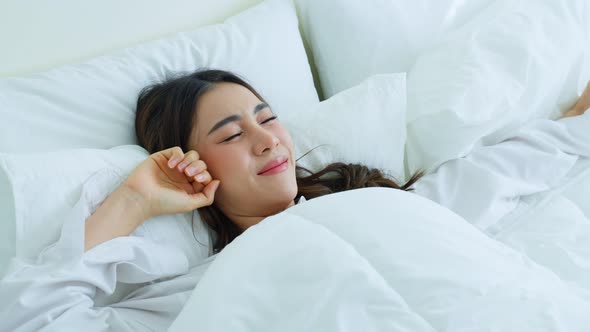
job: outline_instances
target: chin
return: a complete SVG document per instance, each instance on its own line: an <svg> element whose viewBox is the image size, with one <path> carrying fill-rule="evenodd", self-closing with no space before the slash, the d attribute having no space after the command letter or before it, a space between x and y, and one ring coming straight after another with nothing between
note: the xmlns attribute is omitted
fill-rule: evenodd
<svg viewBox="0 0 590 332"><path fill-rule="evenodd" d="M298 192L296 185L295 187L291 187L284 191L279 193L278 194L277 192L275 197L280 197L280 199L283 203L287 204L289 202L294 201L295 198Z"/></svg>
<svg viewBox="0 0 590 332"><path fill-rule="evenodd" d="M280 192L275 193L272 197L274 202L273 203L273 214L279 213L293 205L295 198L297 194L297 187L293 187L296 189L290 189L286 191Z"/></svg>
<svg viewBox="0 0 590 332"><path fill-rule="evenodd" d="M276 178L277 181L272 184L272 192L274 192L273 196L282 198L286 199L291 198L289 199L293 200L297 194L298 190L297 182L295 176L291 176L289 175L282 178Z"/></svg>

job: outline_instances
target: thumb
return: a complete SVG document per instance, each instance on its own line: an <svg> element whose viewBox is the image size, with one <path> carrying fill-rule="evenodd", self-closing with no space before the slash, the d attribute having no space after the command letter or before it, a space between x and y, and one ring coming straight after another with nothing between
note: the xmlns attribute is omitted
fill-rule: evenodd
<svg viewBox="0 0 590 332"><path fill-rule="evenodd" d="M220 185L220 180L213 180L205 186L202 191L192 195L197 198L196 203L198 204L197 208L213 205L215 193Z"/></svg>
<svg viewBox="0 0 590 332"><path fill-rule="evenodd" d="M165 161L169 168L173 168L184 158L184 154L182 150L179 146L175 146L164 150L162 150L154 154L155 157L159 156L163 156L165 158L164 162Z"/></svg>

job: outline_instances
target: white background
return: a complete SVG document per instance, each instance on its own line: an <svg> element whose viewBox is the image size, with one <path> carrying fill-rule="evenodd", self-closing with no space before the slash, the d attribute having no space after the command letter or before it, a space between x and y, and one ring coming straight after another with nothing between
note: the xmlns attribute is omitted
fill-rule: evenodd
<svg viewBox="0 0 590 332"><path fill-rule="evenodd" d="M144 0L36 0L0 0L0 77L24 74L46 69L70 62L76 62L144 41L160 38L178 31L191 30L198 27L219 22L262 1L260 0L170 0L166 1Z"/></svg>

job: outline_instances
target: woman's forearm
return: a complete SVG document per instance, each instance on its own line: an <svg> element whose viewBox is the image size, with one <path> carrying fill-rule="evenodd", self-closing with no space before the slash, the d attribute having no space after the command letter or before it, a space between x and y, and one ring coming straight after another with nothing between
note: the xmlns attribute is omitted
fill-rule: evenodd
<svg viewBox="0 0 590 332"><path fill-rule="evenodd" d="M109 195L90 217L86 220L85 227L85 247L84 252L102 243L117 237L129 235L148 218L145 203L139 195L123 185Z"/></svg>

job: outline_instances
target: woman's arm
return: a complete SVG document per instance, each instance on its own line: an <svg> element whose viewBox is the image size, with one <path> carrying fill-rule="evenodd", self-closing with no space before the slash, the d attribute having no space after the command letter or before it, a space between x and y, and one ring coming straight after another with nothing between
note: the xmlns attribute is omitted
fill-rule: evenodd
<svg viewBox="0 0 590 332"><path fill-rule="evenodd" d="M181 309L195 284L182 279L172 278L163 284L158 280L188 273L188 259L180 249L156 243L147 239L128 235L149 217L159 214L186 212L211 203L219 182L209 177L202 182L196 182L196 174L187 174L186 167L199 159L196 152L183 153L178 147L153 154L138 166L119 188L109 195L91 216L91 210L97 198L90 197L94 194L92 180L102 183L105 179L101 177L91 178L86 182L80 199L65 218L59 241L44 249L35 263L14 257L5 277L0 281L0 331L81 330L86 331L165 331ZM118 282L143 285L142 290L133 293L123 300L110 306L100 307L95 305L95 298L98 292L109 295L114 293Z"/></svg>
<svg viewBox="0 0 590 332"><path fill-rule="evenodd" d="M42 264L29 264L21 261L0 283L0 332L67 331L82 331L86 332L105 331L111 332L132 331L166 331L182 309L207 267L214 258L214 255L189 271L188 262L182 251L166 246L156 245L137 237L123 237L108 242L95 248L77 259L71 259L63 264L48 263ZM112 295L120 281L129 284L137 284L138 288L118 302L102 306L95 304L95 297L100 294Z"/></svg>
<svg viewBox="0 0 590 332"><path fill-rule="evenodd" d="M574 106L568 111L563 114L562 118L577 116L584 114L589 108L590 110L590 82L589 80L586 87L581 96Z"/></svg>
<svg viewBox="0 0 590 332"><path fill-rule="evenodd" d="M95 190L98 183L119 181L120 175L116 172L108 170L99 172L88 179L83 186L80 199L63 218L62 231L58 241L43 250L35 262L17 257L12 259L6 275L0 282L0 331L68 331L72 330L95 331L164 331L174 318L173 311L182 307L182 296L175 291L186 291L156 283L152 287L151 283L159 278L187 273L188 261L183 252L175 247L161 245L141 237L119 237L103 243L87 251L84 250L85 219L89 216L101 193ZM140 288L125 299L111 305L100 306L95 303L101 296L114 294L119 282L136 285ZM159 305L148 310L144 309L156 301Z"/></svg>
<svg viewBox="0 0 590 332"><path fill-rule="evenodd" d="M99 244L117 237L129 235L147 219L145 203L142 197L125 185L121 185L117 190L110 194L91 216L86 220L85 227L85 239L84 252Z"/></svg>
<svg viewBox="0 0 590 332"><path fill-rule="evenodd" d="M219 180L213 180L205 168L191 175L186 169L192 165L199 165L199 154L195 151L190 151L185 154L180 148L175 147L153 154L140 164L123 184L106 199L86 222L85 241L85 252L99 244L117 237L129 235L146 220L154 215L188 212L198 208L212 204L215 192L219 184ZM205 174L205 179L198 181L195 177L200 174Z"/></svg>

